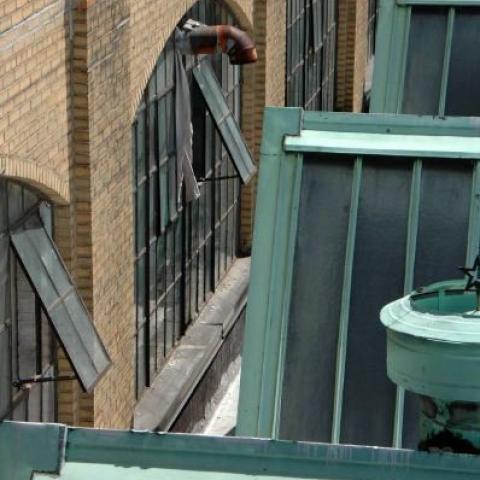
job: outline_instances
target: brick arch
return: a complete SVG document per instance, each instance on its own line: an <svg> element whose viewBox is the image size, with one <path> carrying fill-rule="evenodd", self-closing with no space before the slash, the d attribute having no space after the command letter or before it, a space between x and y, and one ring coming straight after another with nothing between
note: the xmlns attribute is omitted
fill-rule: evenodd
<svg viewBox="0 0 480 480"><path fill-rule="evenodd" d="M132 81L133 86L132 91L129 117L130 115L130 123L133 123L135 115L146 87L160 55L178 23L182 18L197 2L197 0L188 0L182 3L183 8L174 19L169 21L167 25L163 25L163 31L160 39L156 44L149 56L148 60L144 61L144 67L142 73L133 76ZM231 10L232 13L241 28L252 34L253 30L252 16L253 14L253 5L249 13L247 9L248 4L254 5L252 0L217 0Z"/></svg>
<svg viewBox="0 0 480 480"><path fill-rule="evenodd" d="M47 197L48 200L55 204L61 205L65 205L69 203L69 192L68 183L63 180L52 170L47 167L38 166L36 163L15 158L5 157L0 157L0 176L21 182Z"/></svg>

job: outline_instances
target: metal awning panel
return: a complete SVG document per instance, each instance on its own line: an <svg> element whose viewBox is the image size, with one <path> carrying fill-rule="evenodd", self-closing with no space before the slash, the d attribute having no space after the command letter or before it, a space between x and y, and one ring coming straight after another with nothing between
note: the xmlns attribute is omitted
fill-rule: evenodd
<svg viewBox="0 0 480 480"><path fill-rule="evenodd" d="M426 454L413 451L397 451L389 449L319 444L226 437L210 437L198 435L164 434L144 432L96 430L68 428L62 425L5 423L0 425L0 461L3 475L10 480L41 480L55 478L66 480L81 478L98 479L148 480L162 478L199 480L214 479L238 480L245 479L261 480L300 479L335 480L432 480L444 478L477 480L480 470L480 458L476 456L443 454Z"/></svg>
<svg viewBox="0 0 480 480"><path fill-rule="evenodd" d="M208 109L211 114L217 129L235 167L243 183L247 183L252 179L256 172L256 168L253 159L244 139L240 128L228 105L214 72L212 67L209 62L199 62L193 69L193 75L204 97Z"/></svg>
<svg viewBox="0 0 480 480"><path fill-rule="evenodd" d="M383 305L416 287L447 278L461 277L456 266L471 262L478 247L480 232L480 148L474 136L479 134L478 122L471 119L443 119L413 116L304 113L300 109L270 109L266 110L258 192L239 408L238 435L365 445L416 447L419 405L416 398L395 388L386 376L386 339L379 321L379 311Z"/></svg>
<svg viewBox="0 0 480 480"><path fill-rule="evenodd" d="M91 391L97 382L110 366L111 362L104 346L94 326L87 309L75 288L70 276L52 239L45 229L38 213L33 213L24 223L11 233L11 242L32 284L40 299L50 321L62 344L83 387L87 391Z"/></svg>

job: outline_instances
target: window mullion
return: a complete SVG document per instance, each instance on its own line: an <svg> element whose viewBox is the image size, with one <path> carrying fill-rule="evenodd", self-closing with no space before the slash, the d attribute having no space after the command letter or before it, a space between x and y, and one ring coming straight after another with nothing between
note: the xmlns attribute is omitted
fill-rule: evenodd
<svg viewBox="0 0 480 480"><path fill-rule="evenodd" d="M447 28L445 47L444 60L443 64L441 84L439 100L439 115L441 116L445 115L446 95L447 95L448 81L450 66L451 52L453 35L455 19L455 7L450 7L448 15Z"/></svg>

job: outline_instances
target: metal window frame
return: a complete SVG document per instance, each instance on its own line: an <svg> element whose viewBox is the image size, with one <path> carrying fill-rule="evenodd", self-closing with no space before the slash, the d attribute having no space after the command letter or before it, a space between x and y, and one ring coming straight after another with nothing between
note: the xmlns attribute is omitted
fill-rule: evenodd
<svg viewBox="0 0 480 480"><path fill-rule="evenodd" d="M438 119L409 115L377 115L305 112L301 109L266 108L264 119L264 131L269 133L263 137L252 255L251 277L242 363L242 370L236 434L240 436L278 438L288 322L303 161L302 152L336 151L332 145L321 146L326 132L349 132L351 138L368 135L423 136L429 140L433 158L437 155L434 148L439 136L448 136L458 147L458 152L449 152L449 158L460 158L465 155L480 160L480 144L474 137L480 136L480 118L454 118ZM349 304L358 195L362 172L362 154L376 154L373 141L370 148L364 148L361 154L350 148L350 153L357 154L353 177L351 210L347 240L336 369L334 416L331 437L332 443L338 443L342 413L342 401L346 354L346 341L349 313ZM420 192L419 184L421 172L417 161L413 167L405 267L405 292L410 290L414 263ZM477 160L473 171L467 256L467 263L473 261L480 237L480 164ZM403 391L397 394L393 444L397 447L401 446L403 411ZM400 150L396 141L389 153L417 158L419 150L407 144ZM462 144L472 142L476 145L472 152L462 151ZM305 131L314 133L305 137Z"/></svg>
<svg viewBox="0 0 480 480"><path fill-rule="evenodd" d="M404 82L406 75L408 47L412 7L425 6L449 7L446 42L438 112L441 116L445 114L445 108L451 44L456 7L480 7L480 0L379 0L379 8L376 41L375 63L370 106L370 112L382 112L401 113L402 109Z"/></svg>

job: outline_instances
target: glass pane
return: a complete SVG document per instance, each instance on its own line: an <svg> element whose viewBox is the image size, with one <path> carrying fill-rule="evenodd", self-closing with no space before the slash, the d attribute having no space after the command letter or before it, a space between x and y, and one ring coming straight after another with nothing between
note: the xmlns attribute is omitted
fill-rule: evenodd
<svg viewBox="0 0 480 480"><path fill-rule="evenodd" d="M437 114L439 109L439 103L445 48L448 9L435 7L431 8L413 8L412 14L404 89L403 113L428 114Z"/></svg>
<svg viewBox="0 0 480 480"><path fill-rule="evenodd" d="M345 378L341 436L341 443L369 445L390 446L392 442L395 394L395 387L386 375L386 332L379 320L379 311L385 304L403 295L403 277L411 180L411 161L389 157L364 160L356 233L356 246L353 267ZM372 406L372 391L381 401ZM400 272L397 276L391 272Z"/></svg>
<svg viewBox="0 0 480 480"><path fill-rule="evenodd" d="M21 421L25 422L28 421L28 397L26 394L23 399L17 404L13 412L12 419L14 421Z"/></svg>
<svg viewBox="0 0 480 480"><path fill-rule="evenodd" d="M42 391L41 384L36 384L29 390L28 399L28 422L42 422Z"/></svg>
<svg viewBox="0 0 480 480"><path fill-rule="evenodd" d="M135 198L136 202L136 249L137 255L144 251L146 245L147 211L148 213L147 207L146 186L146 182L144 182L138 186Z"/></svg>
<svg viewBox="0 0 480 480"><path fill-rule="evenodd" d="M311 440L329 442L332 424L335 363L343 277L342 265L344 261L351 195L352 175L352 163L351 159L318 157L305 156L299 212L298 235L296 241L290 312L291 321L288 328L284 387L282 395L280 438L284 439ZM333 208L318 208L318 205L328 205ZM305 383L305 378L314 380ZM315 341L305 342L307 338ZM310 410L314 406L315 414Z"/></svg>
<svg viewBox="0 0 480 480"><path fill-rule="evenodd" d="M37 349L41 348L37 345L36 316L36 305L35 296L22 269L17 262L16 271L16 295L17 317L16 319L18 327L17 336L19 371L20 378L28 378L37 374Z"/></svg>
<svg viewBox="0 0 480 480"><path fill-rule="evenodd" d="M42 417L41 422L47 422L51 423L57 421L56 416L56 382L47 382L42 384ZM45 376L51 377L55 376L55 370L53 366L45 372Z"/></svg>
<svg viewBox="0 0 480 480"><path fill-rule="evenodd" d="M422 177L422 202L420 211L414 282L415 288L427 285L434 282L461 277L458 267L465 264L467 240L472 168L471 163L467 161L456 160L455 164L439 161L424 162Z"/></svg>
<svg viewBox="0 0 480 480"><path fill-rule="evenodd" d="M9 291L8 287L9 277L9 238L5 236L0 238L0 328L4 324L7 317L8 310L7 309L7 304L9 297Z"/></svg>
<svg viewBox="0 0 480 480"><path fill-rule="evenodd" d="M145 104L142 102L141 109L137 116L136 133L136 142L135 146L136 158L136 183L138 184L145 178L147 169L146 152L146 115Z"/></svg>
<svg viewBox="0 0 480 480"><path fill-rule="evenodd" d="M480 81L480 8L457 8L453 35L446 104L446 115L476 116L480 115L480 95L478 88Z"/></svg>
<svg viewBox="0 0 480 480"><path fill-rule="evenodd" d="M48 320L47 316L45 314L42 308L41 317L41 341L42 363L41 367L43 372L54 360L55 354L54 340Z"/></svg>
<svg viewBox="0 0 480 480"><path fill-rule="evenodd" d="M7 184L6 180L0 178L0 234L6 231L8 226L7 197Z"/></svg>
<svg viewBox="0 0 480 480"><path fill-rule="evenodd" d="M157 323L156 327L157 339L156 338L157 346L157 370L161 366L165 356L165 296L159 303L157 309Z"/></svg>
<svg viewBox="0 0 480 480"><path fill-rule="evenodd" d="M143 324L146 317L146 255L144 254L139 258L137 259L136 266L136 280L135 284L136 294L137 318L137 327Z"/></svg>
<svg viewBox="0 0 480 480"><path fill-rule="evenodd" d="M144 327L137 331L136 352L136 361L137 371L136 375L137 391L137 396L139 396L146 386L147 379L146 378L146 367L145 344L145 331Z"/></svg>
<svg viewBox="0 0 480 480"><path fill-rule="evenodd" d="M3 325L0 325L0 420L2 420L7 414L10 408L11 388L11 359L10 336L10 329Z"/></svg>
<svg viewBox="0 0 480 480"><path fill-rule="evenodd" d="M22 188L20 185L13 182L7 182L8 198L8 216L9 224L11 225L15 222L20 219L23 214L23 201Z"/></svg>

